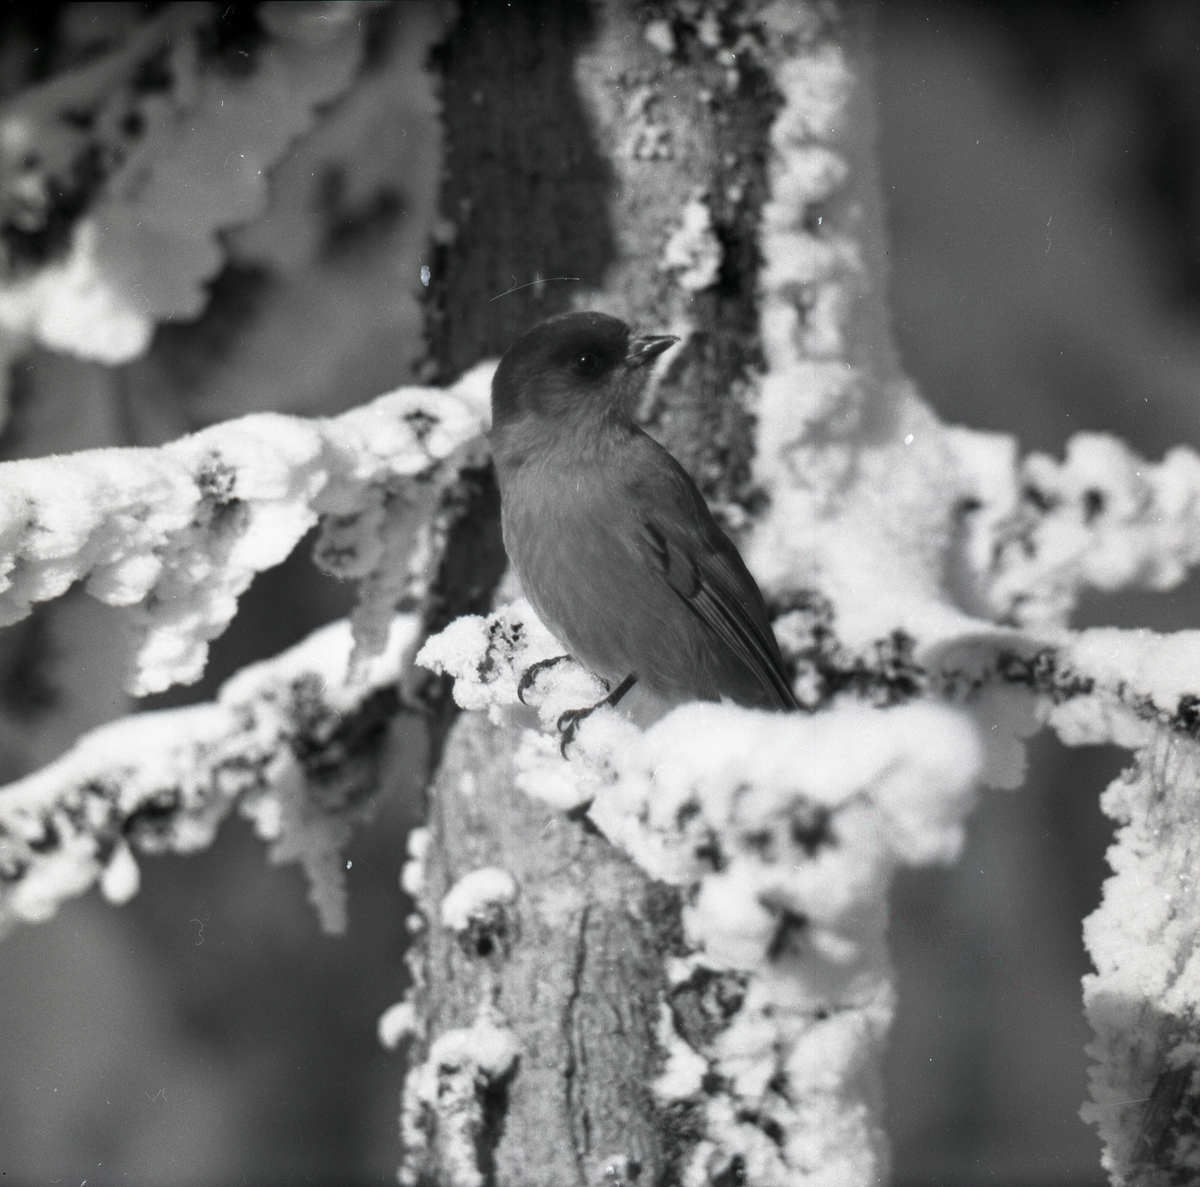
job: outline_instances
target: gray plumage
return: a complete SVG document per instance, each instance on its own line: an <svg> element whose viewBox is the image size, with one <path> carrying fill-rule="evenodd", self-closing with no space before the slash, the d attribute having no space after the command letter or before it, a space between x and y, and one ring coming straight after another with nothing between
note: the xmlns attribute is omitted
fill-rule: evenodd
<svg viewBox="0 0 1200 1187"><path fill-rule="evenodd" d="M666 336L634 338L626 323L598 312L566 314L543 321L518 340L504 357L493 380L491 445L501 494L504 543L527 597L544 622L576 660L614 685L629 676L669 704L726 698L747 706L792 710L796 704L760 591L735 548L716 523L698 489L676 459L632 421L632 405L642 384L636 372L676 340Z"/></svg>

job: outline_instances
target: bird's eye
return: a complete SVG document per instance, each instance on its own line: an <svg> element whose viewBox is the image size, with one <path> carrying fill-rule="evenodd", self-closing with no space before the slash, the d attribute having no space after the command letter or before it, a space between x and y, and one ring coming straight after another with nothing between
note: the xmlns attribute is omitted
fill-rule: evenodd
<svg viewBox="0 0 1200 1187"><path fill-rule="evenodd" d="M574 362L574 367L577 372L585 376L589 376L593 375L599 370L600 362L598 356L593 353L588 352L577 356Z"/></svg>

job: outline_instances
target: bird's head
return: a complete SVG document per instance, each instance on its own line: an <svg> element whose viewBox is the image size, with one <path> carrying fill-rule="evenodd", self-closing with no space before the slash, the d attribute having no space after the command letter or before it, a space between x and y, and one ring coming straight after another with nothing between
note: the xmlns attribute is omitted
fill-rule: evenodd
<svg viewBox="0 0 1200 1187"><path fill-rule="evenodd" d="M613 413L628 416L642 384L643 368L679 339L670 335L635 336L624 321L598 312L575 312L548 318L527 331L504 355L492 381L493 426L529 415L551 418L575 418L588 413Z"/></svg>

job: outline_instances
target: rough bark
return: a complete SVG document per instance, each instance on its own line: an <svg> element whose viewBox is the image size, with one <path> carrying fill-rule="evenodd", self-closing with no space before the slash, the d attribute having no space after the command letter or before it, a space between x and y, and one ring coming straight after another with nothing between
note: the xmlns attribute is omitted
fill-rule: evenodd
<svg viewBox="0 0 1200 1187"><path fill-rule="evenodd" d="M512 757L520 727L493 727L481 713L459 718L431 795L432 842L426 859L424 899L428 923L423 954L423 993L430 1035L472 1026L485 1002L519 1037L520 1054L511 1072L492 1087L479 1153L480 1168L490 1167L495 1182L527 1185L615 1182L611 1167L641 1168L642 1182L659 1183L670 1160L668 1119L658 1116L650 1085L660 1069L654 1035L664 983L662 956L674 943L678 908L671 891L651 883L597 833L515 790ZM460 876L489 866L509 872L519 891L511 907L458 934L441 925L437 907Z"/></svg>

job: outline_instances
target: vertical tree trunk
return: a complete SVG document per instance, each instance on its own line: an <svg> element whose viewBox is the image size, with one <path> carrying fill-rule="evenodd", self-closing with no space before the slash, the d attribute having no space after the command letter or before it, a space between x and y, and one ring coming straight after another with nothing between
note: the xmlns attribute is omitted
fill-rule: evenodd
<svg viewBox="0 0 1200 1187"><path fill-rule="evenodd" d="M529 324L566 308L600 307L650 331L678 333L685 343L642 416L650 429L680 457L734 532L762 504L750 477L754 450L753 373L763 365L759 328L759 222L767 191L771 123L781 103L764 48L772 19L803 48L847 32L828 5L709 6L702 21L668 20L625 0L593 5L463 3L458 24L436 57L443 71L447 162L442 211L445 220L430 309L437 373L445 381L487 354L500 354ZM405 1093L403 1182L449 1185L655 1184L676 1181L701 1129L686 1104L659 1105L651 1086L665 1063L658 1037L667 994L666 960L681 949L680 901L676 889L651 881L588 823L529 799L514 787L513 760L521 726L447 711L448 736L432 748L441 765L431 787L428 840L412 870L425 923L415 956L415 1004L426 1028ZM478 870L509 876L513 891L458 931L441 918L447 893ZM494 486L488 486L486 528L452 544L441 588L454 591L480 555L495 555ZM446 685L430 694L445 705Z"/></svg>
<svg viewBox="0 0 1200 1187"><path fill-rule="evenodd" d="M405 1109L409 1154L420 1149L415 1182L550 1185L620 1182L640 1166L640 1182L658 1183L677 1153L671 1118L659 1113L650 1085L662 1067L654 1035L665 984L663 961L678 935L678 904L672 892L648 879L601 836L513 788L513 757L519 727L493 727L483 714L469 714L455 725L431 798L431 843L426 858L422 897L427 923L421 958L421 1001L431 1039L466 1030L464 1059L452 1052L410 1078ZM514 901L458 932L444 925L439 905L462 876L482 869L504 870L518 888ZM480 1022L505 1027L517 1038L516 1059L481 1072L477 1059ZM464 1132L471 1133L480 1180L455 1174ZM445 1107L448 1092L463 1097L457 1112Z"/></svg>

